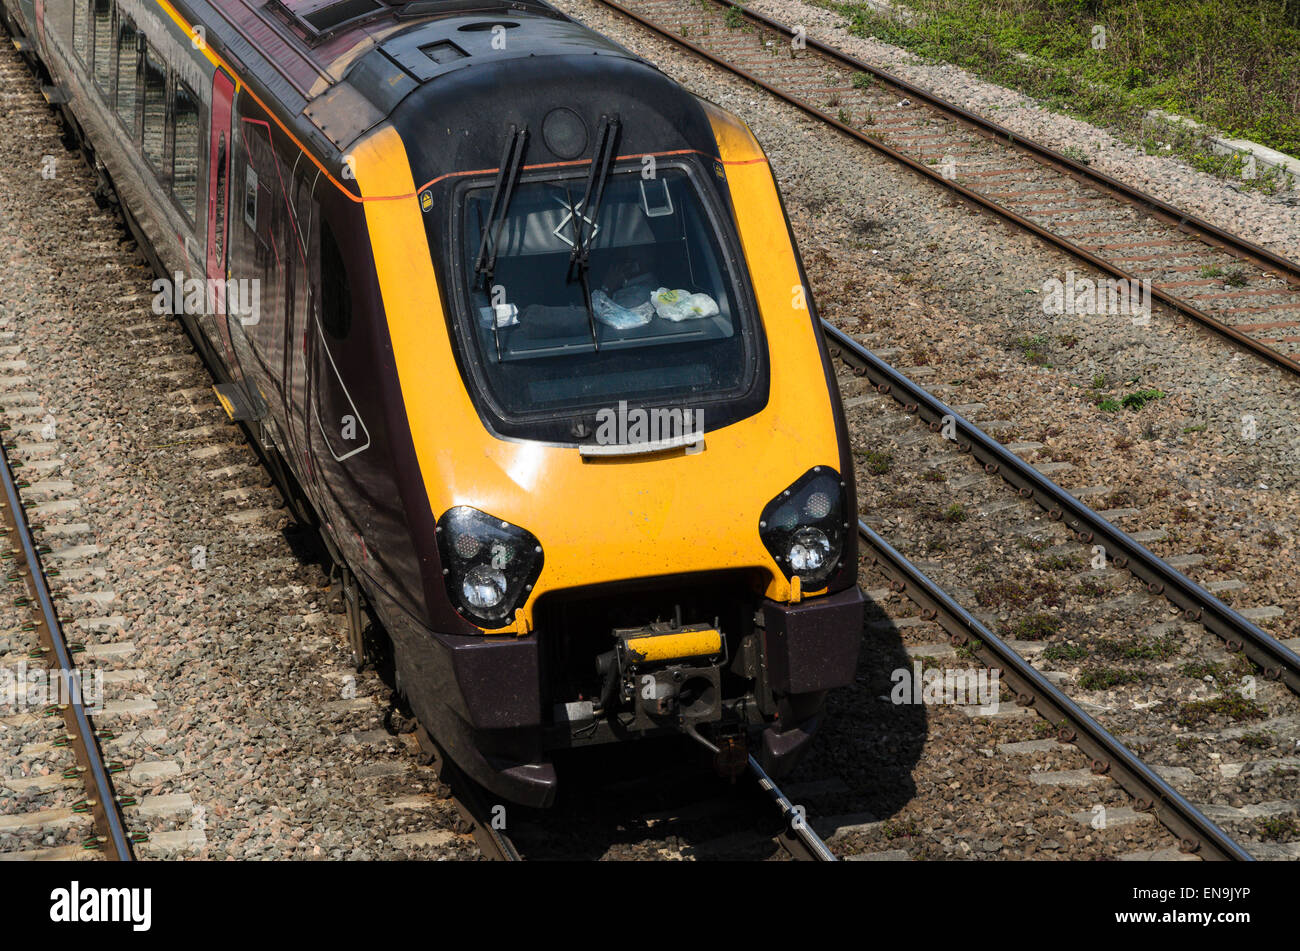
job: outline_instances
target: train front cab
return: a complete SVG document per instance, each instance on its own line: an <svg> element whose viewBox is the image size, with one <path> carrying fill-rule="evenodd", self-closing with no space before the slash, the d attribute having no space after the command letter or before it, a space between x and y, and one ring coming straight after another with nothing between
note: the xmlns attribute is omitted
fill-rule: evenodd
<svg viewBox="0 0 1300 951"><path fill-rule="evenodd" d="M726 177L740 250L760 316L767 361L767 401L759 412L705 433L702 451L677 450L643 457L602 459L572 447L490 434L467 387L452 334L437 333L446 322L434 264L422 204L401 135L383 127L352 150L362 194L406 197L364 204L401 393L421 478L436 525L440 573L456 615L427 631L380 598L380 611L396 642L398 682L415 712L473 778L505 798L533 805L550 805L558 787L551 756L556 749L684 732L716 750L720 769L741 769L749 751L774 775L785 773L808 747L827 691L854 681L864 605L856 583L856 504L847 435L836 388L771 171L748 129L720 110L705 106L717 144L716 170ZM794 535L804 520L834 537L833 562L807 590L791 561ZM485 617L467 600L494 568L506 565L507 613Z"/></svg>

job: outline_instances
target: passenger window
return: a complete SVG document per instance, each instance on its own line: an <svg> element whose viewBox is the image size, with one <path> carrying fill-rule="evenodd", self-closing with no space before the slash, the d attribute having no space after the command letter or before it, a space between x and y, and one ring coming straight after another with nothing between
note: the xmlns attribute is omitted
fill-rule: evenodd
<svg viewBox="0 0 1300 951"><path fill-rule="evenodd" d="M83 65L90 62L90 16L88 0L76 0L73 5L73 41L75 50Z"/></svg>
<svg viewBox="0 0 1300 951"><path fill-rule="evenodd" d="M258 180L258 176L250 163L246 168L244 199L244 219L247 227L256 234L257 228Z"/></svg>
<svg viewBox="0 0 1300 951"><path fill-rule="evenodd" d="M94 61L93 70L95 83L106 97L111 96L114 72L113 52L115 48L113 32L113 10L111 0L93 0L94 36Z"/></svg>
<svg viewBox="0 0 1300 951"><path fill-rule="evenodd" d="M227 193L229 160L226 136L224 132L219 136L216 160L215 205L215 231L216 259L223 272L225 268L226 228L226 220L228 201Z"/></svg>
<svg viewBox="0 0 1300 951"><path fill-rule="evenodd" d="M157 51L148 47L145 56L143 86L143 150L146 158L157 174L162 175L165 168L164 157L166 111L166 74Z"/></svg>
<svg viewBox="0 0 1300 951"><path fill-rule="evenodd" d="M133 23L128 18L121 18L118 34L117 108L118 116L130 136L134 138L136 110L136 94L138 59L138 33Z"/></svg>
<svg viewBox="0 0 1300 951"><path fill-rule="evenodd" d="M328 223L322 221L320 249L321 297L321 307L322 325L329 335L337 339L347 338L352 320L350 287L342 256Z"/></svg>
<svg viewBox="0 0 1300 951"><path fill-rule="evenodd" d="M175 85L174 110L174 145L172 169L172 193L177 202L192 220L196 220L196 211L200 146L199 104L195 95L186 84L178 80Z"/></svg>

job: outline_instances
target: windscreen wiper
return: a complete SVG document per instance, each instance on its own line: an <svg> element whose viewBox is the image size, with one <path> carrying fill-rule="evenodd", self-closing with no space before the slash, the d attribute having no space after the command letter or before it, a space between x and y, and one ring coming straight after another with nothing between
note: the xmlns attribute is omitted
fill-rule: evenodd
<svg viewBox="0 0 1300 951"><path fill-rule="evenodd" d="M480 274L485 275L485 288L490 292L492 278L494 273L501 231L522 166L528 132L526 126L519 128L511 124L499 171L493 190L486 221L483 229L475 265L474 276L476 282ZM495 316L493 323L495 330Z"/></svg>
<svg viewBox="0 0 1300 951"><path fill-rule="evenodd" d="M582 201L576 206L569 195L569 207L573 233L573 246L569 263L570 280L575 264L580 278L594 350L599 353L599 342L588 276L590 244L596 234L596 223L606 181L613 163L620 124L619 116L602 116L591 168ZM590 235L585 234L584 224L589 221L591 225Z"/></svg>
<svg viewBox="0 0 1300 951"><path fill-rule="evenodd" d="M574 244L570 259L570 268L576 265L582 275L586 273L591 243L594 239L599 212L606 183L615 158L617 141L621 127L620 118L616 113L613 117L602 116L591 168L586 184L585 192L580 205L582 212L572 209ZM589 221L591 225L591 233L586 235L584 226Z"/></svg>

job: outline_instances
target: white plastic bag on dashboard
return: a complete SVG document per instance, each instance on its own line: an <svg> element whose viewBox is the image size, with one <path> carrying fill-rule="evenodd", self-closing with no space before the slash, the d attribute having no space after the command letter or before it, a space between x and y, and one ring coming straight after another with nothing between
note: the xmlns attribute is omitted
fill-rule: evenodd
<svg viewBox="0 0 1300 951"><path fill-rule="evenodd" d="M660 287L651 294L651 301L658 316L675 322L711 316L719 313L718 305L709 295L700 293L693 294L683 289L669 289Z"/></svg>
<svg viewBox="0 0 1300 951"><path fill-rule="evenodd" d="M649 323L654 312L649 302L644 303L634 308L625 307L617 303L601 290L595 290L591 294L592 307L595 317L603 323L616 329L629 329Z"/></svg>
<svg viewBox="0 0 1300 951"><path fill-rule="evenodd" d="M519 324L518 311L516 304L500 304L479 308L481 325L485 328L491 329L495 323L496 328L504 328Z"/></svg>

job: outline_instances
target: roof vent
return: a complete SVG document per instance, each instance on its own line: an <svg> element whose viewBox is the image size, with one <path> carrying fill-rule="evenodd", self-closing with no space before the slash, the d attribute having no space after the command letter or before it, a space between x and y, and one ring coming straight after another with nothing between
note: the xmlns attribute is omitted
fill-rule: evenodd
<svg viewBox="0 0 1300 951"><path fill-rule="evenodd" d="M369 15L385 8L387 5L376 0L338 0L301 17L317 32L322 33L330 32L349 22Z"/></svg>
<svg viewBox="0 0 1300 951"><path fill-rule="evenodd" d="M307 40L313 43L320 42L344 28L377 15L394 12L392 6L382 0L267 0L266 8L278 14L291 24L305 31Z"/></svg>
<svg viewBox="0 0 1300 951"><path fill-rule="evenodd" d="M421 47L421 51L433 62L439 64L445 64L469 56L466 52L450 41L441 41Z"/></svg>

